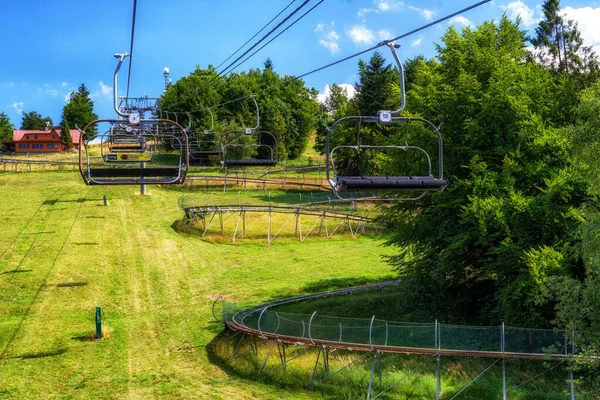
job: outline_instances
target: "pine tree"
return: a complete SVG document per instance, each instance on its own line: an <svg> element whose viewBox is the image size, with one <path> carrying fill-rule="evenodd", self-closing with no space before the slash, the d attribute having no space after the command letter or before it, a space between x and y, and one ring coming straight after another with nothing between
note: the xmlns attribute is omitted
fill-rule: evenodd
<svg viewBox="0 0 600 400"><path fill-rule="evenodd" d="M73 142L72 137L70 133L70 130L68 121L64 118L63 119L61 125L61 142L67 150L72 148L73 146Z"/></svg>
<svg viewBox="0 0 600 400"><path fill-rule="evenodd" d="M386 60L379 52L375 52L368 64L363 61L359 61L359 77L360 81L356 88L356 100L361 115L376 115L379 110L396 110L399 106L399 98L393 94L397 92L394 87L399 88L399 76L396 68L386 64Z"/></svg>
<svg viewBox="0 0 600 400"><path fill-rule="evenodd" d="M78 127L82 129L89 123L99 118L93 111L94 104L91 98L90 93L84 83L82 83L76 92L72 92L69 101L63 108L63 120L66 120L70 126ZM98 134L96 127L92 127L86 131L85 140L93 140Z"/></svg>
<svg viewBox="0 0 600 400"><path fill-rule="evenodd" d="M546 0L543 5L544 18L539 24L535 31L535 37L529 39L537 52L536 56L541 63L555 72L564 72L568 74L598 72L598 59L591 46L583 46L583 39L575 21L564 18L560 11L560 0Z"/></svg>

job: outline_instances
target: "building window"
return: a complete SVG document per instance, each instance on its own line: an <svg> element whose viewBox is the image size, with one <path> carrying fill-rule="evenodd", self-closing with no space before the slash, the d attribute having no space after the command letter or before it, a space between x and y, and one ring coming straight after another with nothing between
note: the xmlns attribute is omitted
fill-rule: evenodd
<svg viewBox="0 0 600 400"><path fill-rule="evenodd" d="M29 135L26 135L25 138L28 139L29 139Z"/></svg>
<svg viewBox="0 0 600 400"><path fill-rule="evenodd" d="M49 149L58 149L58 144L48 144L47 147Z"/></svg>
<svg viewBox="0 0 600 400"><path fill-rule="evenodd" d="M43 144L33 144L32 147L34 149L41 149L43 148Z"/></svg>
<svg viewBox="0 0 600 400"><path fill-rule="evenodd" d="M34 139L38 139L38 135L34 135Z"/></svg>
<svg viewBox="0 0 600 400"><path fill-rule="evenodd" d="M19 148L22 149L29 149L30 147L30 145L28 144L19 144Z"/></svg>
<svg viewBox="0 0 600 400"><path fill-rule="evenodd" d="M56 137L56 135L54 134L52 134L52 139L55 139Z"/></svg>

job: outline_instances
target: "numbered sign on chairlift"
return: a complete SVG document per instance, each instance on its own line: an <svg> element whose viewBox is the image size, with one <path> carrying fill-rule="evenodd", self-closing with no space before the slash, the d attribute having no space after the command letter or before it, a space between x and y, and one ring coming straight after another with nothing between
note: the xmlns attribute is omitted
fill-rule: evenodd
<svg viewBox="0 0 600 400"><path fill-rule="evenodd" d="M140 123L140 115L136 113L132 114L131 114L127 117L129 117L129 124L135 125L139 125Z"/></svg>
<svg viewBox="0 0 600 400"><path fill-rule="evenodd" d="M384 110L386 111L379 111L379 123L385 124L386 123L391 123L392 121L392 115L391 111L390 111Z"/></svg>

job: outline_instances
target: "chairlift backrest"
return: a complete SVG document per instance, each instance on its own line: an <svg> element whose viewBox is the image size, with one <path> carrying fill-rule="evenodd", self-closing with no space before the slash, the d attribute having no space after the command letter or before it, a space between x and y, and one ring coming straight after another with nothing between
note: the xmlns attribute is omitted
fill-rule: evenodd
<svg viewBox="0 0 600 400"><path fill-rule="evenodd" d="M386 44L390 50L399 69L400 81L400 106L396 111L384 110L379 111L376 116L348 116L338 119L328 129L326 140L326 176L336 196L342 199L353 200L391 200L380 192L391 191L423 191L423 194L416 197L402 198L391 198L392 200L411 199L421 198L428 191L434 190L439 191L443 190L448 183L443 177L443 142L438 128L429 121L422 118L402 117L397 116L405 107L405 93L404 72L402 64L395 50L399 46L392 42L387 42ZM426 175L418 176L390 176L386 175L374 176L362 176L342 175L337 173L334 160L334 153L341 149L351 149L359 156L362 149L371 149L383 151L393 149L406 151L415 151L422 154L427 163L428 171ZM373 124L389 126L396 125L405 125L407 129L403 144L387 145L366 145L361 143L361 128L363 124ZM423 148L408 144L408 127L415 122L421 123L430 128L437 138L438 144L438 159L437 177L432 174L433 170L430 156ZM346 121L356 121L358 125L356 143L333 146L331 138L336 127ZM351 194L344 197L341 192L376 192L371 195L357 195Z"/></svg>

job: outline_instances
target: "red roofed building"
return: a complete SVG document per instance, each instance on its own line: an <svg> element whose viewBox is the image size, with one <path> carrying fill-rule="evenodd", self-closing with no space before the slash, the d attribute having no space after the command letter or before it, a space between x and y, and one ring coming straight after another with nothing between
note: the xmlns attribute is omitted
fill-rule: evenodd
<svg viewBox="0 0 600 400"><path fill-rule="evenodd" d="M13 130L13 139L11 145L14 145L14 151L18 153L38 153L61 152L67 148L61 143L61 131L60 127L53 127L49 130ZM78 148L79 142L80 131L76 129L71 129L70 131L75 150Z"/></svg>

